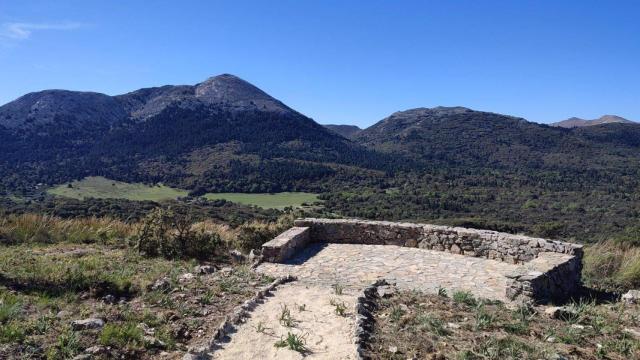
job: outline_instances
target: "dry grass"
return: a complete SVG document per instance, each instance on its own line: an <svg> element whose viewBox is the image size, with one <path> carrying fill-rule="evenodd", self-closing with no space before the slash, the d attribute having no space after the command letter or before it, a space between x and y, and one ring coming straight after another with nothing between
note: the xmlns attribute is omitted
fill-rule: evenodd
<svg viewBox="0 0 640 360"><path fill-rule="evenodd" d="M577 315L569 319L551 319L540 310L523 307L511 309L497 303L480 300L462 301L443 296L422 294L417 292L401 292L389 298L381 300L379 309L375 313L374 333L368 355L374 360L389 359L493 359L497 360L510 359L582 359L591 360L606 359L617 360L636 359L640 357L640 341L629 333L626 328L639 329L640 308L636 305L608 304L598 305L592 302L577 303L571 306Z"/></svg>
<svg viewBox="0 0 640 360"><path fill-rule="evenodd" d="M638 247L615 241L608 241L586 247L584 259L584 268L583 273L585 282L590 286L598 288L613 290L622 290L640 287L640 247Z"/></svg>
<svg viewBox="0 0 640 360"><path fill-rule="evenodd" d="M0 245L39 244L71 243L78 244L89 244L93 243L109 245L129 245L138 234L143 223L129 223L109 218L98 218L94 217L84 218L64 219L54 216L34 214L23 214L21 215L11 215L0 218ZM226 224L216 223L209 220L192 224L191 228L195 231L218 235L226 247L239 249L245 251L258 248L265 242L276 236L281 232L292 226L294 217L292 214L286 214L275 222L251 221L234 228Z"/></svg>
<svg viewBox="0 0 640 360"><path fill-rule="evenodd" d="M134 234L136 230L136 226L121 221L108 218L86 218L62 219L54 216L31 214L11 215L0 219L0 244L47 243L57 243L61 242L76 243L111 243L125 239Z"/></svg>

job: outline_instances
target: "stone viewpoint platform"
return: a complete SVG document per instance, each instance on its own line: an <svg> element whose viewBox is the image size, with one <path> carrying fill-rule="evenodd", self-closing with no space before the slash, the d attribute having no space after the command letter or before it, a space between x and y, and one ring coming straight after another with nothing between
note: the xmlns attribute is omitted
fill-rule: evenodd
<svg viewBox="0 0 640 360"><path fill-rule="evenodd" d="M565 300L579 290L581 278L582 245L484 230L423 224L337 219L300 219L295 222L295 226L264 245L262 254L264 262L257 267L257 271L275 276L295 275L300 281L328 285L338 283L346 286L363 287L380 278L397 283L398 287L434 292L440 288L472 291L476 296L510 302L529 302L542 303Z"/></svg>

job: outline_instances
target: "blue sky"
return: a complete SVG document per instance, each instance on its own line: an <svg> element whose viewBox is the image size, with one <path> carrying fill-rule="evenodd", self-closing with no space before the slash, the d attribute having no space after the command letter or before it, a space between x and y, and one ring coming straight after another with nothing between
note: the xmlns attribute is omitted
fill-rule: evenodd
<svg viewBox="0 0 640 360"><path fill-rule="evenodd" d="M287 104L321 123L345 123L368 126L396 111L417 107L459 106L520 116L532 121L549 122L575 116L591 118L614 113L640 122L640 1L480 1L376 1L283 0L279 1L64 1L0 0L0 103L6 103L25 93L50 88L95 91L114 95L145 87L169 84L194 84L219 73L231 73L246 79Z"/></svg>

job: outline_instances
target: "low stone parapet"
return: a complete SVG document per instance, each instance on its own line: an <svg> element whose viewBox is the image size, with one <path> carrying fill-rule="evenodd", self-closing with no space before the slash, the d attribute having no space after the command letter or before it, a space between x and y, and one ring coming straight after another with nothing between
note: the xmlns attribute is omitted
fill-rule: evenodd
<svg viewBox="0 0 640 360"><path fill-rule="evenodd" d="M425 224L403 223L346 219L319 219L309 218L296 220L294 225L308 227L311 231L311 241L318 241L334 243L343 243L393 245L415 247L499 260L515 264L529 261L537 257L540 252L551 252L567 254L582 258L582 245L493 231Z"/></svg>
<svg viewBox="0 0 640 360"><path fill-rule="evenodd" d="M524 264L521 271L508 276L510 279L506 293L507 299L523 301L532 300L539 303L556 302L565 301L573 295L578 293L580 289L582 264L580 258L572 255L548 252L538 254L538 257Z"/></svg>
<svg viewBox="0 0 640 360"><path fill-rule="evenodd" d="M270 241L262 245L262 256L265 261L272 262L276 262L280 263L285 261L307 245L310 240L310 232L308 227L293 227L278 236Z"/></svg>
<svg viewBox="0 0 640 360"><path fill-rule="evenodd" d="M518 271L509 275L506 297L511 300L540 302L561 301L577 293L581 285L581 272L583 251L582 245L571 243L511 234L493 231L424 224L346 219L324 219L308 218L296 220L294 227L263 246L263 255L266 261L275 262L283 262L309 242L382 245L392 245L442 251L468 256L498 260L519 266Z"/></svg>

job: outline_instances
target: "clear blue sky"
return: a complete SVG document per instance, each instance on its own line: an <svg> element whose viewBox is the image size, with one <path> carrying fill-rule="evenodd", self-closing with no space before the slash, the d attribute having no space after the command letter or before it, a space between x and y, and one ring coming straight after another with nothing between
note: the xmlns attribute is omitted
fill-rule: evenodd
<svg viewBox="0 0 640 360"><path fill-rule="evenodd" d="M246 79L292 107L322 123L348 123L367 126L396 111L410 108L457 105L525 117L531 121L548 122L575 116L592 118L611 113L640 121L640 1L523 1L454 1L299 0L273 1L93 1L89 0L65 1L0 0L0 103L5 103L27 92L51 88L61 88L119 94L140 88L168 84L194 84L219 73L231 73Z"/></svg>

